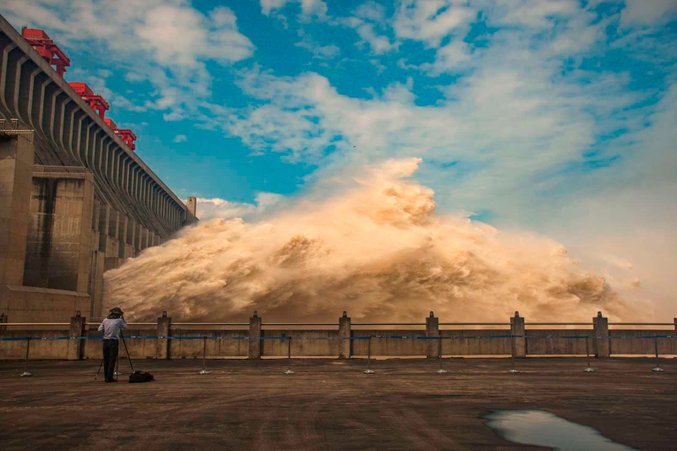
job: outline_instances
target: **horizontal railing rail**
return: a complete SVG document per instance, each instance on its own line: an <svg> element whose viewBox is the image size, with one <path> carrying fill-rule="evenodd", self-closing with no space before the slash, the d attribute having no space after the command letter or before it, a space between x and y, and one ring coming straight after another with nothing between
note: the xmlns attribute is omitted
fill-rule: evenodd
<svg viewBox="0 0 677 451"><path fill-rule="evenodd" d="M29 327L52 326L68 326L71 324L67 322L0 322L0 327ZM249 326L248 322L173 322L172 325L177 326ZM277 327L284 326L337 326L337 322L267 322L261 324L264 326L273 326ZM399 322L352 322L351 326L425 326L427 323ZM440 322L439 326L510 326L510 323L488 322ZM526 322L525 326L592 326L592 323L586 322ZM663 322L608 322L609 326L675 326L675 323ZM157 322L129 322L127 326L155 326ZM98 323L88 323L89 327L98 327Z"/></svg>

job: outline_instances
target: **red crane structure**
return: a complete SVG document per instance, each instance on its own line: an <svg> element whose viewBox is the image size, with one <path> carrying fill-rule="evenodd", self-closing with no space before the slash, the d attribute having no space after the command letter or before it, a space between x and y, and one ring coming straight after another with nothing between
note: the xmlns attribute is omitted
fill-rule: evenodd
<svg viewBox="0 0 677 451"><path fill-rule="evenodd" d="M66 67L70 66L70 60L66 55L54 42L44 30L35 28L22 27L21 32L22 37L51 65L54 65L56 71L62 78L65 72Z"/></svg>
<svg viewBox="0 0 677 451"><path fill-rule="evenodd" d="M95 94L87 84L82 82L70 82L69 84L78 95L89 104L92 109L96 111L101 118L104 118L106 112L110 107L107 101L102 96Z"/></svg>
<svg viewBox="0 0 677 451"><path fill-rule="evenodd" d="M137 138L131 129L119 129L116 124L113 120L109 118L105 118L104 121L127 146L130 150L134 151L136 149L135 142Z"/></svg>
<svg viewBox="0 0 677 451"><path fill-rule="evenodd" d="M135 151L136 147L135 144L136 136L131 129L118 129L114 131L122 140L127 145L130 150Z"/></svg>
<svg viewBox="0 0 677 451"><path fill-rule="evenodd" d="M24 26L21 30L21 35L49 64L54 66L57 73L62 77L65 73L66 67L70 66L70 60L66 55L54 42L44 30L35 28L29 28ZM78 95L94 110L126 145L130 150L135 151L135 141L137 137L131 129L118 129L114 121L109 118L105 118L106 111L110 109L110 105L101 95L95 94L87 84L82 82L71 82L69 84Z"/></svg>
<svg viewBox="0 0 677 451"><path fill-rule="evenodd" d="M110 118L105 118L104 121L113 131L117 130L117 126L115 122Z"/></svg>

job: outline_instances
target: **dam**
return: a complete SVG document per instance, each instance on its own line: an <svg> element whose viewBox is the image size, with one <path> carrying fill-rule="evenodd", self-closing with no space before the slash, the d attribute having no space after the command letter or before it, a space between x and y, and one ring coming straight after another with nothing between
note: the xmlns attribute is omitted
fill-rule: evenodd
<svg viewBox="0 0 677 451"><path fill-rule="evenodd" d="M196 221L194 197L185 205L135 152L135 134L130 129L118 129L114 121L104 115L109 106L105 99L80 82L67 83L63 78L70 61L63 50L43 30L26 28L19 33L0 15L0 317L4 321L67 321L76 311L89 318L101 316L104 272L117 267L126 259L165 241L181 228Z"/></svg>

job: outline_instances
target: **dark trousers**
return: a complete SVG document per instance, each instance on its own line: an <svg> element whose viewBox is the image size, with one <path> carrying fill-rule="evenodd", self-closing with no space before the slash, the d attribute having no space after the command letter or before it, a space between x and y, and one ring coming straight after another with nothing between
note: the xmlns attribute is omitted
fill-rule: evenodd
<svg viewBox="0 0 677 451"><path fill-rule="evenodd" d="M104 370L105 380L108 381L114 380L114 374L118 352L118 340L112 339L103 339L103 356Z"/></svg>

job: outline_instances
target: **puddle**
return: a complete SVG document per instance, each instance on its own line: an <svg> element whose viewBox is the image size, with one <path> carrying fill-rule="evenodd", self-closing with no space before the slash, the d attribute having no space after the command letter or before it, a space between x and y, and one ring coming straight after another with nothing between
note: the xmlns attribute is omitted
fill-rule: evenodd
<svg viewBox="0 0 677 451"><path fill-rule="evenodd" d="M544 446L564 451L593 450L609 451L614 450L625 451L634 449L627 446L614 442L603 436L593 428L568 421L548 412L535 410L505 410L495 412L485 417L488 421L488 426L495 430L504 438L515 443Z"/></svg>

